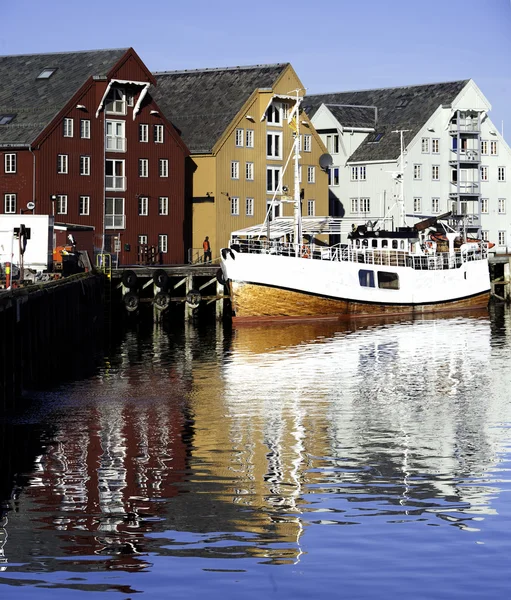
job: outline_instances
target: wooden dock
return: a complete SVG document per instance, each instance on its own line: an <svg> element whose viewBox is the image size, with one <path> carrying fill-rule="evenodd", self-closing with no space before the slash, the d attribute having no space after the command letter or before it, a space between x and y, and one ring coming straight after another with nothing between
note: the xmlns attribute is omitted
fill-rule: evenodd
<svg viewBox="0 0 511 600"><path fill-rule="evenodd" d="M491 294L493 298L511 304L511 255L507 254L495 254L489 258L491 287Z"/></svg>

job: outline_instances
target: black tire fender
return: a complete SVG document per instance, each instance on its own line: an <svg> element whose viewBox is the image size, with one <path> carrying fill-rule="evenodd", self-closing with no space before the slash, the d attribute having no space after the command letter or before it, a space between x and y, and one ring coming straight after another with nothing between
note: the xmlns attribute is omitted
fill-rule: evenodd
<svg viewBox="0 0 511 600"><path fill-rule="evenodd" d="M218 269L216 275L217 280L221 285L225 285L226 283L226 282L222 269Z"/></svg>
<svg viewBox="0 0 511 600"><path fill-rule="evenodd" d="M201 300L201 295L199 291L197 290L192 289L187 293L186 298L186 303L192 308L198 308L199 305Z"/></svg>
<svg viewBox="0 0 511 600"><path fill-rule="evenodd" d="M137 310L139 305L139 297L133 292L127 292L123 297L123 301L128 312L133 312Z"/></svg>
<svg viewBox="0 0 511 600"><path fill-rule="evenodd" d="M154 303L157 309L162 311L167 309L170 305L170 296L165 293L161 292L156 295L154 299Z"/></svg>
<svg viewBox="0 0 511 600"><path fill-rule="evenodd" d="M122 276L122 282L124 286L130 288L128 289L133 289L137 287L138 278L136 274L133 270L124 270Z"/></svg>
<svg viewBox="0 0 511 600"><path fill-rule="evenodd" d="M158 269L154 272L153 277L153 281L156 286L161 289L163 289L167 286L169 278L167 272L163 269Z"/></svg>

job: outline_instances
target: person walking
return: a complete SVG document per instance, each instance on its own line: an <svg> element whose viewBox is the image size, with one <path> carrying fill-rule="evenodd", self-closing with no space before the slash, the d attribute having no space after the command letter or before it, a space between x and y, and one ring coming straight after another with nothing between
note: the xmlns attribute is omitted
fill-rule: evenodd
<svg viewBox="0 0 511 600"><path fill-rule="evenodd" d="M203 241L204 258L204 262L211 262L211 248L208 235L207 237L206 235L204 242Z"/></svg>

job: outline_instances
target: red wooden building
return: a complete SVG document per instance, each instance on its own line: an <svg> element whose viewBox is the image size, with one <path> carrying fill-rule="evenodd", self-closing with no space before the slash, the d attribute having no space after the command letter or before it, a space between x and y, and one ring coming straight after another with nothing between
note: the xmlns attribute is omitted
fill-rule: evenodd
<svg viewBox="0 0 511 600"><path fill-rule="evenodd" d="M152 90L156 80L131 47L124 49L0 57L0 214L27 212L54 215L56 222L94 226L94 252L108 251L123 265L143 262L146 249L156 249L156 260L162 264L185 263L185 250L190 244L186 214L187 199L191 168L188 150L174 126L164 116L153 99Z"/></svg>

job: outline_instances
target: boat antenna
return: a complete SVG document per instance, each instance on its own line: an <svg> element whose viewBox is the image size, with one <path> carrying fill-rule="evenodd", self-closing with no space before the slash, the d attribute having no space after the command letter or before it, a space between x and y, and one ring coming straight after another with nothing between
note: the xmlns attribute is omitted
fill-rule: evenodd
<svg viewBox="0 0 511 600"><path fill-rule="evenodd" d="M405 217L404 194L404 157L405 153L404 138L404 133L412 130L402 129L400 130L393 130L392 133L400 133L400 169L394 174L394 178L397 183L401 185L400 193L398 198L399 210L399 218L400 226L406 226Z"/></svg>
<svg viewBox="0 0 511 600"><path fill-rule="evenodd" d="M289 113L288 118L289 125L294 131L294 216L294 237L293 241L296 246L296 250L298 253L302 238L301 200L300 193L299 171L300 149L300 119L299 108L303 98L300 94L301 89L297 89L292 91L296 93L295 105Z"/></svg>

